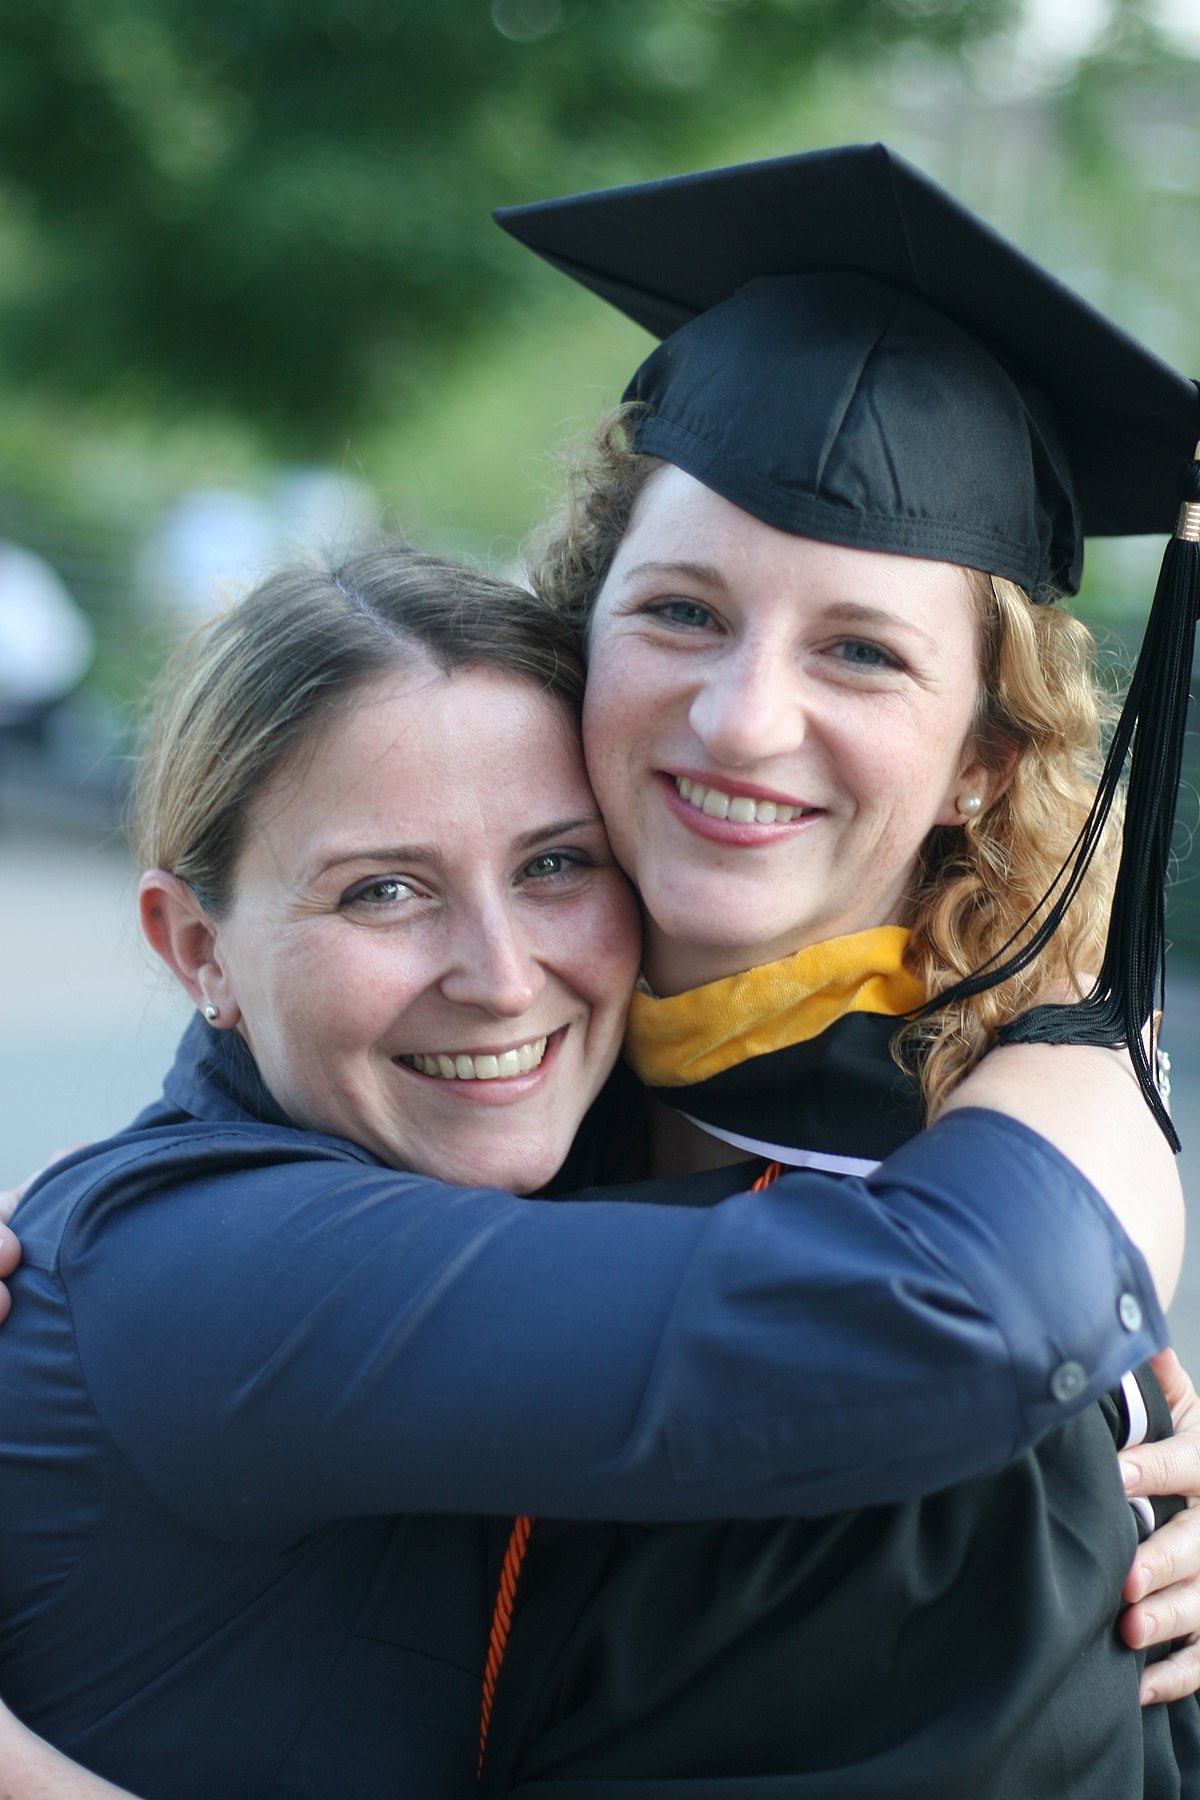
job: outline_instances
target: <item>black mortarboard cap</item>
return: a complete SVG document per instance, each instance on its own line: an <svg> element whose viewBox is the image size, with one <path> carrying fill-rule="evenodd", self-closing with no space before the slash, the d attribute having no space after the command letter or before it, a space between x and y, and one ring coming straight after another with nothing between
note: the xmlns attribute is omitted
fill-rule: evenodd
<svg viewBox="0 0 1200 1800"><path fill-rule="evenodd" d="M1198 387L1153 355L892 151L878 145L840 148L513 208L496 213L503 228L664 340L636 372L624 398L643 403L632 427L636 448L671 461L767 524L827 541L960 563L1015 580L1035 597L1077 590L1085 535L1168 534L1178 517L1200 536L1200 468L1192 459L1200 434ZM989 987L1032 959L1053 931L1083 876L1133 743L1123 852L1103 973L1088 1001L1077 1008L1038 1008L1009 1035L1129 1044L1150 1100L1171 1138L1139 1037L1162 977L1162 898L1179 771L1200 566L1200 548L1176 536L1168 553L1140 661L1087 828L1036 930L952 992Z"/></svg>
<svg viewBox="0 0 1200 1800"><path fill-rule="evenodd" d="M832 541L956 561L1015 579L1029 591L1077 588L1084 536L1168 532L1175 518L1180 470L1200 435L1200 402L1195 385L1142 347L900 157L880 145L834 149L502 210L495 217L522 242L667 342L640 368L625 395L653 409L636 433L638 447L667 458L768 523Z"/></svg>

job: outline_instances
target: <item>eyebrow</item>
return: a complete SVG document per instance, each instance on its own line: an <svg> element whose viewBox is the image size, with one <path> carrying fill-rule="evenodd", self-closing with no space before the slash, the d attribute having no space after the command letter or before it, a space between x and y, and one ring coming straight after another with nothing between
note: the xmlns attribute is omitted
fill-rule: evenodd
<svg viewBox="0 0 1200 1800"><path fill-rule="evenodd" d="M315 879L349 862L366 862L374 864L424 864L435 867L446 861L443 852L435 845L413 844L394 844L379 846L369 845L340 849L319 863L312 873ZM519 851L532 849L556 837L584 828L602 826L601 814L597 812L547 822L517 836L514 840L514 848Z"/></svg>
<svg viewBox="0 0 1200 1800"><path fill-rule="evenodd" d="M647 575L683 575L715 590L729 592L730 584L724 572L718 566L689 560L667 561L647 560L631 567L624 573L624 579L631 582ZM910 632L932 644L938 641L935 635L916 624L885 609L873 607L860 602L846 600L833 602L823 609L827 616L850 623L879 626L890 626Z"/></svg>
<svg viewBox="0 0 1200 1800"><path fill-rule="evenodd" d="M648 575L685 575L708 587L727 591L729 584L722 570L718 566L688 560L672 561L660 561L648 560L633 566L624 572L624 579L631 580Z"/></svg>
<svg viewBox="0 0 1200 1800"><path fill-rule="evenodd" d="M551 838L583 828L601 826L603 821L598 810L590 813L548 823L521 835L514 841L517 849L531 849Z"/></svg>
<svg viewBox="0 0 1200 1800"><path fill-rule="evenodd" d="M853 601L834 601L823 609L827 617L848 623L895 628L919 637L932 644L939 641L934 633L927 631L912 620L902 617L888 610Z"/></svg>

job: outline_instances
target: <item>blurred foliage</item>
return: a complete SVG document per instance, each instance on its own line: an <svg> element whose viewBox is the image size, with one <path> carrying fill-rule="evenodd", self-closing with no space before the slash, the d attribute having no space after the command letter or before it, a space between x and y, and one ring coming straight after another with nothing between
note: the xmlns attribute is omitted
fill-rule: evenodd
<svg viewBox="0 0 1200 1800"><path fill-rule="evenodd" d="M520 306L528 275L486 220L490 205L629 179L706 156L715 136L761 117L832 52L866 62L918 32L924 44L947 51L1001 27L1013 12L1010 0L552 0L176 0L2 0L0 23L0 374L8 387L26 385L148 408L229 409L287 455L327 454L338 436L414 403L491 325Z"/></svg>
<svg viewBox="0 0 1200 1800"><path fill-rule="evenodd" d="M1086 259L1117 227L1137 244L1123 264L1134 282L1154 260L1145 179L1159 173L1146 107L1130 101L1136 84L1174 78L1195 97L1195 63L1173 61L1155 17L1176 0L1109 0L1104 30L1058 62L1026 29L1032 0L506 0L38 0L0 0L0 382L9 402L61 413L79 404L114 427L170 433L176 421L228 441L232 463L276 457L339 462L348 443L377 442L430 415L449 384L470 384L480 355L541 325L546 273L488 223L490 206L846 137L872 137L900 119L898 140L1004 226L1004 196L937 152L991 91L1020 122L1035 91L1041 153L1050 117L1059 154L1034 173L1018 136L996 143L998 167L1027 165L1026 187L1045 200L1048 174L1065 159L1070 178L1046 210L1072 222ZM1200 232L1189 232L1178 283L1194 282ZM0 431L0 458L11 463L12 434ZM1038 0L1044 16L1079 10Z"/></svg>
<svg viewBox="0 0 1200 1800"><path fill-rule="evenodd" d="M562 489L549 452L616 399L646 337L512 244L487 218L492 206L828 143L885 137L1181 366L1199 368L1195 300L1200 274L1200 25L1184 0L528 0L0 0L0 531L43 551L64 575L99 630L96 685L119 698L137 689L160 646L140 555L156 513L198 485L265 492L280 463L315 462L373 482L398 525L427 543L515 563L522 533ZM1135 639L1121 612L1149 594L1157 554L1127 543L1091 551L1084 605L1121 642ZM1200 882L1190 932L1200 944Z"/></svg>

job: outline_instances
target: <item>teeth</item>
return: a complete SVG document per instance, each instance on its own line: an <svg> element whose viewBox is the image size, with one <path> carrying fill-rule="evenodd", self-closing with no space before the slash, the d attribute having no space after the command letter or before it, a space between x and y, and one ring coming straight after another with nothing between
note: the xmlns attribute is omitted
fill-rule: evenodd
<svg viewBox="0 0 1200 1800"><path fill-rule="evenodd" d="M719 789L707 787L686 777L677 777L676 789L685 800L708 816L743 823L785 823L811 809L768 801L757 801L749 796L731 795Z"/></svg>
<svg viewBox="0 0 1200 1800"><path fill-rule="evenodd" d="M539 1066L545 1054L548 1038L542 1037L534 1041L498 1054L471 1055L466 1053L417 1054L402 1056L399 1060L409 1067L423 1074L446 1080L489 1080L506 1079L529 1072Z"/></svg>

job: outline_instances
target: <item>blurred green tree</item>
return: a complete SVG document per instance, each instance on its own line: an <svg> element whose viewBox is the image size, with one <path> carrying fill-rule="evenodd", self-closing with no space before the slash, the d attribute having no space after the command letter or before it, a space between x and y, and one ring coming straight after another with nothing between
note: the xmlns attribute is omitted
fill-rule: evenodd
<svg viewBox="0 0 1200 1800"><path fill-rule="evenodd" d="M518 305L533 274L486 223L489 206L684 166L722 131L736 130L809 77L827 54L870 56L911 36L950 50L1009 21L1014 0L490 0L37 0L0 0L0 378L7 387L159 413L216 409L251 418L277 453L327 455L331 442L420 396L489 325Z"/></svg>

